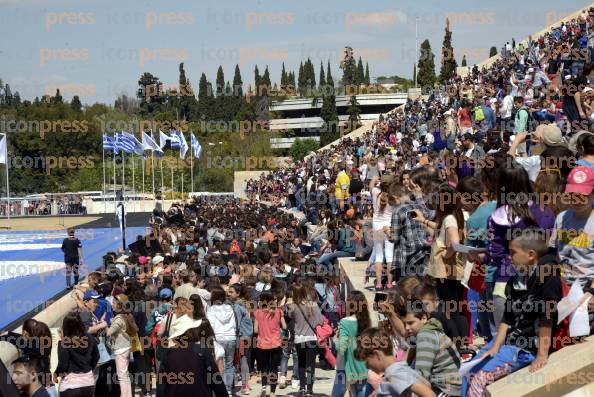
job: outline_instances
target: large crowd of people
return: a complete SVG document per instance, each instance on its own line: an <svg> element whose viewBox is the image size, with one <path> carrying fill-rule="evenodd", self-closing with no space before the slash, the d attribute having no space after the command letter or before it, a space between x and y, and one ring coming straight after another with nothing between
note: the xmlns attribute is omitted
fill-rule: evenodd
<svg viewBox="0 0 594 397"><path fill-rule="evenodd" d="M20 335L7 334L3 338L28 342L14 365L13 380L25 395L45 396L45 389L58 389L63 396L130 396L137 392L160 396L249 394L258 373L261 396L274 396L277 390L292 387L303 396L314 395L318 368L335 369L332 396L458 396L485 396L487 385L525 366L536 372L546 366L551 354L592 334L594 281L594 81L594 13L594 8L540 37L506 47L505 53L487 68L474 67L467 76L456 76L397 110L382 116L360 139L343 138L330 149L319 151L287 168L276 170L246 184L247 199L192 199L153 212L150 235L139 237L129 255L106 254L104 268L92 273L71 292L78 306L62 320L56 370L50 374L47 326L30 319ZM370 302L363 291L346 289L338 260L346 256L362 262L376 298ZM584 295L569 317L556 309L572 290ZM466 373L460 371L462 362L480 358ZM574 314L587 309L589 317Z"/></svg>

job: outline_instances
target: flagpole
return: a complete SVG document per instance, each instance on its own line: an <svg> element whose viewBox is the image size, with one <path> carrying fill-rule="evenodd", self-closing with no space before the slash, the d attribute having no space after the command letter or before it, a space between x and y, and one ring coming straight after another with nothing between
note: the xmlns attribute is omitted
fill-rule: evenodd
<svg viewBox="0 0 594 397"><path fill-rule="evenodd" d="M164 187L164 182L163 165L163 161L165 157L165 153L163 150L163 154L162 156L159 160L160 165L161 183L160 189L163 190L165 186ZM162 195L163 194L166 192L162 191Z"/></svg>
<svg viewBox="0 0 594 397"><path fill-rule="evenodd" d="M4 153L6 169L6 181L7 201L7 220L10 221L10 202L9 181L9 168L8 147L8 133L4 133L5 139L5 153Z"/></svg>
<svg viewBox="0 0 594 397"><path fill-rule="evenodd" d="M170 165L171 173L171 179L172 197L172 201L174 198L174 177L173 164ZM173 159L173 149L171 149L171 155Z"/></svg>
<svg viewBox="0 0 594 397"><path fill-rule="evenodd" d="M125 202L125 153L126 152L122 151L122 172L123 170L122 179L122 201Z"/></svg>
<svg viewBox="0 0 594 397"><path fill-rule="evenodd" d="M136 195L135 184L135 168L134 155L134 151L131 155L132 163L132 175L133 193L134 197ZM133 208L135 212L136 210L137 200L134 199L133 202Z"/></svg>
<svg viewBox="0 0 594 397"><path fill-rule="evenodd" d="M193 152L194 148L192 140L193 135L192 134L190 138L191 140L190 150L191 168L191 192L194 192L194 185L193 166Z"/></svg>
<svg viewBox="0 0 594 397"><path fill-rule="evenodd" d="M142 165L141 163L142 169L142 188L141 193L142 207L142 211L144 208L144 200L145 180L145 172L146 160L144 156L144 152L143 151L142 161L141 159Z"/></svg>
<svg viewBox="0 0 594 397"><path fill-rule="evenodd" d="M104 198L104 213L108 212L107 211L107 207L105 199L106 189L106 181L105 162L105 150L104 145L101 146L103 147L102 154L102 158L103 178L103 187L102 191Z"/></svg>
<svg viewBox="0 0 594 397"><path fill-rule="evenodd" d="M155 181L154 172L155 174L154 165L154 150L152 150L151 153L151 167L152 183L152 187L153 199L155 196Z"/></svg>
<svg viewBox="0 0 594 397"><path fill-rule="evenodd" d="M114 145L113 158L113 172L114 170L113 177L113 187L114 201L113 199L114 205L114 212L116 209L116 205L115 207L116 200L116 180L117 182L116 175L116 148Z"/></svg>

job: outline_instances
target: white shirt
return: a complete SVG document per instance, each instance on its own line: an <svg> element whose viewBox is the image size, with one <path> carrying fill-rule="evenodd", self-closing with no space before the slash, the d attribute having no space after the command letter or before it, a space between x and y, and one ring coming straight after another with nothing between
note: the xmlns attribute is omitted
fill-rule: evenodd
<svg viewBox="0 0 594 397"><path fill-rule="evenodd" d="M529 179L533 182L535 182L540 171L541 167L541 156L531 156L529 157L516 157L514 160L526 170L529 176Z"/></svg>
<svg viewBox="0 0 594 397"><path fill-rule="evenodd" d="M502 105L500 109L501 117L504 118L511 118L513 109L513 98L511 95L507 95L503 100Z"/></svg>

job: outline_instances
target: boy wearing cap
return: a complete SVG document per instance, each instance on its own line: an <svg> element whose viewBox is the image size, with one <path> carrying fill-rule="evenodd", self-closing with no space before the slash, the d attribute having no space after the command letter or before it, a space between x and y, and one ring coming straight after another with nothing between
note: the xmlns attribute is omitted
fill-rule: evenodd
<svg viewBox="0 0 594 397"><path fill-rule="evenodd" d="M594 279L594 211L591 203L594 198L594 169L584 166L578 166L572 170L569 175L565 191L568 196L569 208L557 215L552 235L548 245L558 250L560 261L564 266L563 276L569 285L578 282L583 287L585 292L591 292L592 283Z"/></svg>

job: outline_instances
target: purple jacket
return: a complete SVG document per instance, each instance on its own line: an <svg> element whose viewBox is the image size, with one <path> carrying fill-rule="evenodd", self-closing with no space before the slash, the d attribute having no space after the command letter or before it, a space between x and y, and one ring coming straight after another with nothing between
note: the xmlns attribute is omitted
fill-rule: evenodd
<svg viewBox="0 0 594 397"><path fill-rule="evenodd" d="M515 223L511 224L509 220L506 206L502 206L497 208L488 219L488 235L489 237L485 261L486 266L498 268L495 274L495 282L506 282L516 273L511 261L509 249L509 244L514 234L528 227L524 219L516 218ZM532 216L540 228L548 230L553 228L555 217L551 209L547 207L544 212L540 209L536 203L530 205Z"/></svg>

